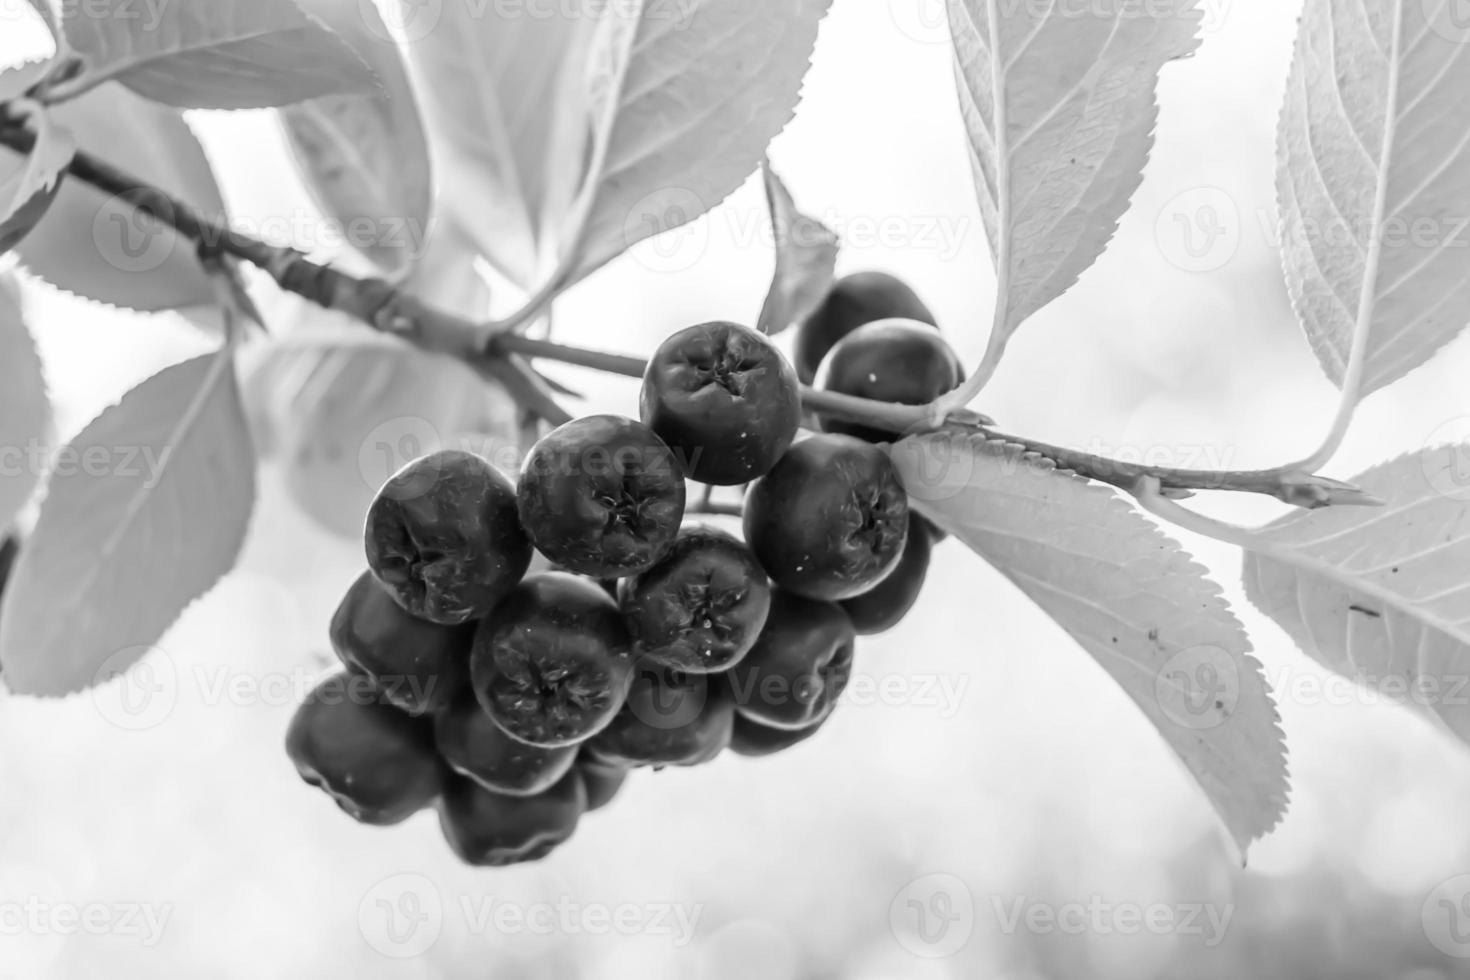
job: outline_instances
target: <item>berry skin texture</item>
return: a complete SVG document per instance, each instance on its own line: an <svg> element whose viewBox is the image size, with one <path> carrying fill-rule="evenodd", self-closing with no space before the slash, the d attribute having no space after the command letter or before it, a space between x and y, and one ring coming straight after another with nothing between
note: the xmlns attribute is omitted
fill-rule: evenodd
<svg viewBox="0 0 1470 980"><path fill-rule="evenodd" d="M635 653L656 664L698 674L725 671L739 661L755 643L769 611L771 587L768 578L749 549L732 535L708 526L695 525L682 530L669 554L657 566L623 582L620 591L622 609L633 637Z"/></svg>
<svg viewBox="0 0 1470 980"><path fill-rule="evenodd" d="M548 434L533 447L522 466L518 488L519 516L534 545L552 562L579 574L597 578L619 578L655 565L671 547L682 520L686 497L685 480L669 447L643 423L613 415L595 415L569 422Z"/></svg>
<svg viewBox="0 0 1470 980"><path fill-rule="evenodd" d="M628 767L645 766L693 766L712 760L729 745L734 721L734 705L720 679L644 664L638 669L625 706L609 727L587 743L586 750L590 757L605 764Z"/></svg>
<svg viewBox="0 0 1470 980"><path fill-rule="evenodd" d="M579 773L570 771L546 791L535 796L515 797L491 792L470 780L455 780L447 788L439 804L440 828L451 849L465 863L476 866L498 867L537 860L546 856L571 837L582 814L587 808L586 792Z"/></svg>
<svg viewBox="0 0 1470 980"><path fill-rule="evenodd" d="M963 367L956 353L937 331L913 321L885 320L860 326L837 343L820 366L817 384L827 390L884 402L908 405L925 405L961 384L964 376ZM895 441L897 434L850 422L822 418L823 431L848 434L875 443Z"/></svg>
<svg viewBox="0 0 1470 980"><path fill-rule="evenodd" d="M530 796L546 791L571 770L577 755L577 748L542 749L517 741L498 727L473 696L462 696L435 717L435 737L439 753L451 769L490 791L512 796Z"/></svg>
<svg viewBox="0 0 1470 980"><path fill-rule="evenodd" d="M836 283L821 306L796 330L795 365L801 383L812 384L822 361L836 343L862 325L883 319L903 318L931 325L937 324L936 318L907 284L893 276L882 272L870 271L848 275Z"/></svg>
<svg viewBox="0 0 1470 980"><path fill-rule="evenodd" d="M627 767L606 764L598 761L589 755L584 747L578 757L576 764L576 770L581 776L587 796L587 813L603 808L613 801L626 779L629 771Z"/></svg>
<svg viewBox="0 0 1470 980"><path fill-rule="evenodd" d="M446 626L415 618L401 608L386 589L367 571L351 585L332 618L328 637L335 652L347 669L371 678L388 702L413 715L436 711L450 701L468 678L469 656L474 633L474 625Z"/></svg>
<svg viewBox="0 0 1470 980"><path fill-rule="evenodd" d="M411 462L386 482L371 505L366 519L365 542L369 567L404 609L420 619L451 625L481 618L525 575L532 549L517 519L515 491L509 479L482 458L468 452L441 451Z"/></svg>
<svg viewBox="0 0 1470 980"><path fill-rule="evenodd" d="M801 398L795 370L771 341L754 330L730 322L714 322L687 328L669 337L651 357L643 382L640 404L642 420L674 450L688 477L706 484L725 486L744 484L767 472L794 441L801 421Z"/></svg>
<svg viewBox="0 0 1470 980"><path fill-rule="evenodd" d="M796 730L818 725L829 715L850 679L856 640L855 631L843 610L834 603L808 599L778 589L774 594L770 616L758 642L749 655L725 676L738 712L744 718L770 728Z"/></svg>
<svg viewBox="0 0 1470 980"><path fill-rule="evenodd" d="M526 744L551 749L577 744L607 727L624 703L634 670L629 637L616 603L595 583L569 574L552 572L527 577L478 629L471 658L471 684L482 707L502 730Z"/></svg>
<svg viewBox="0 0 1470 980"><path fill-rule="evenodd" d="M731 739L730 750L741 757L762 758L785 751L809 739L823 727L821 723L800 729L786 730L766 726L737 713Z"/></svg>
<svg viewBox="0 0 1470 980"><path fill-rule="evenodd" d="M432 803L442 790L444 773L434 748L432 730L425 720L414 718L383 702L368 678L345 673L330 676L313 690L294 714L286 736L286 751L303 780L327 792L343 811L364 824L383 826L399 823Z"/></svg>
<svg viewBox="0 0 1470 980"><path fill-rule="evenodd" d="M924 519L917 514L911 513L907 542L901 559L894 571L873 589L854 598L842 601L841 605L851 620L858 636L880 635L898 625L907 615L919 598L926 578L931 556L933 541Z"/></svg>
<svg viewBox="0 0 1470 980"><path fill-rule="evenodd" d="M814 599L840 600L855 597L875 587L897 566L906 544L909 513L907 498L892 460L876 446L845 435L824 434L797 443L767 476L754 483L745 502L744 531L747 542L773 581L782 588Z"/></svg>

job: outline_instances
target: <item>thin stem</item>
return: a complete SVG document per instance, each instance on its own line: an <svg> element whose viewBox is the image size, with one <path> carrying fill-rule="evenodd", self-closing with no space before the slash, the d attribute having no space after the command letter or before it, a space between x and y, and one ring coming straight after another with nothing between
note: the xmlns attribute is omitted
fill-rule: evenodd
<svg viewBox="0 0 1470 980"><path fill-rule="evenodd" d="M1130 490L1142 509L1188 531L1248 550L1258 548L1257 536L1253 530L1213 519L1184 507L1174 500L1164 496L1158 477L1148 476L1140 479Z"/></svg>

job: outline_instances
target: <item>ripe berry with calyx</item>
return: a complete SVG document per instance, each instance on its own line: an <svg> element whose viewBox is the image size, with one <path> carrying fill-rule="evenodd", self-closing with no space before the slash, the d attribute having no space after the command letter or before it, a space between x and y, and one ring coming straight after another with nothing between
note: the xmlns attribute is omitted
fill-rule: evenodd
<svg viewBox="0 0 1470 980"><path fill-rule="evenodd" d="M836 603L808 599L777 588L765 629L752 652L725 676L738 713L767 727L790 730L805 728L822 722L830 713L850 678L856 638L851 622Z"/></svg>
<svg viewBox="0 0 1470 980"><path fill-rule="evenodd" d="M519 741L545 748L559 748L581 742L607 727L624 702L634 669L629 636L616 603L595 583L567 573L550 572L527 577L477 630L471 660L471 682L477 699L497 725Z"/></svg>
<svg viewBox="0 0 1470 980"><path fill-rule="evenodd" d="M925 405L961 384L965 373L959 358L938 331L911 320L885 320L860 326L837 343L822 363L818 373L818 385L827 390L873 400L906 405ZM872 442L892 442L899 434L841 420L822 418L823 431L848 434Z"/></svg>
<svg viewBox="0 0 1470 980"><path fill-rule="evenodd" d="M711 526L695 525L682 530L669 554L656 566L624 581L620 589L621 605L639 655L654 663L695 673L710 673L728 669L749 651L764 624L770 602L770 583L751 551L736 538Z"/></svg>
<svg viewBox="0 0 1470 980"><path fill-rule="evenodd" d="M624 766L693 766L712 760L729 744L734 718L734 705L719 678L686 673L644 663L638 670L624 707L609 727L587 743L586 752L601 763Z"/></svg>
<svg viewBox="0 0 1470 980"><path fill-rule="evenodd" d="M414 617L404 610L370 572L365 572L348 588L330 623L329 638L334 651L345 666L372 679L388 702L409 713L418 714L434 711L448 703L467 679L474 624L445 626Z"/></svg>
<svg viewBox="0 0 1470 980"><path fill-rule="evenodd" d="M504 732L490 717L472 695L465 694L435 717L435 738L440 755L453 770L494 792L515 796L535 795L548 789L570 771L577 756L576 747L545 749L527 745Z"/></svg>
<svg viewBox="0 0 1470 980"><path fill-rule="evenodd" d="M443 767L434 749L432 728L426 720L413 718L384 702L368 678L344 673L329 677L310 693L294 715L286 737L286 751L304 781L327 792L343 811L365 825L397 824L430 804L443 788Z"/></svg>
<svg viewBox="0 0 1470 980"><path fill-rule="evenodd" d="M800 389L795 370L770 340L754 330L730 322L712 322L688 328L669 337L650 359L644 378L640 402L642 420L676 452L687 476L702 483L726 486L746 483L767 472L794 441L801 419Z"/></svg>
<svg viewBox="0 0 1470 980"><path fill-rule="evenodd" d="M871 590L855 597L842 601L841 605L851 620L858 635L878 635L898 625L917 602L925 581L930 561L933 541L923 518L911 512L908 536L902 557L893 572Z"/></svg>
<svg viewBox="0 0 1470 980"><path fill-rule="evenodd" d="M643 423L615 415L596 415L572 421L552 431L535 445L523 463L518 486L519 516L533 543L549 560L578 574L599 578L623 577L650 567L666 554L678 532L685 506L685 480L669 447Z"/></svg>
<svg viewBox="0 0 1470 980"><path fill-rule="evenodd" d="M524 575L531 559L531 546L518 522L515 490L509 479L487 461L471 453L451 450L433 453L408 464L385 483L371 505L366 519L365 542L369 567L398 603L412 615L435 623L456 624L484 617Z"/></svg>
<svg viewBox="0 0 1470 980"><path fill-rule="evenodd" d="M815 599L841 600L862 594L880 583L899 563L908 534L909 503L892 460L876 446L845 435L823 434L796 443L769 474L753 484L745 502L744 529L746 539L764 569L779 587Z"/></svg>
<svg viewBox="0 0 1470 980"><path fill-rule="evenodd" d="M577 772L570 771L545 791L533 796L512 796L491 792L469 779L456 779L447 787L439 804L441 830L449 846L461 860L471 865L497 867L537 860L544 857L570 837L587 805L583 780Z"/></svg>
<svg viewBox="0 0 1470 980"><path fill-rule="evenodd" d="M823 722L799 729L780 729L765 725L737 712L732 732L730 750L737 755L754 758L761 758L782 752L804 742L821 730Z"/></svg>
<svg viewBox="0 0 1470 980"><path fill-rule="evenodd" d="M809 385L814 380L820 364L835 344L859 327L878 320L902 318L933 325L938 321L913 290L901 280L887 273L871 271L848 275L835 284L822 305L796 330L795 365L800 381Z"/></svg>

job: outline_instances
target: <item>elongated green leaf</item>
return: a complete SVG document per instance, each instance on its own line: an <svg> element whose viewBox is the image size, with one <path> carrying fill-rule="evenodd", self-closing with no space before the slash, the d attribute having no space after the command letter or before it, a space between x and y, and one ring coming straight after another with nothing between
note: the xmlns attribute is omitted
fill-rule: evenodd
<svg viewBox="0 0 1470 980"><path fill-rule="evenodd" d="M1470 30L1456 20L1454 0L1306 0L1278 136L1278 194L1282 220L1284 266L1293 303L1322 368L1336 384L1344 384L1356 329L1365 333L1361 396L1393 382L1426 360L1470 321L1470 139Z"/></svg>
<svg viewBox="0 0 1470 980"><path fill-rule="evenodd" d="M1285 809L1288 790L1284 746L1275 705L1245 632L1216 587L1187 553L1110 490L1085 481L1011 445L976 435L938 434L909 438L894 446L893 457L917 509L987 560L1043 609L1084 648L1142 710L1199 784L1242 852L1277 823Z"/></svg>
<svg viewBox="0 0 1470 980"><path fill-rule="evenodd" d="M776 244L776 266L771 287L758 320L758 327L762 332L775 335L802 321L822 303L833 285L839 244L837 235L819 221L800 212L785 185L767 163L763 170Z"/></svg>
<svg viewBox="0 0 1470 980"><path fill-rule="evenodd" d="M213 304L215 295L197 259L195 245L164 225L77 179L64 181L51 209L18 248L22 261L33 273L62 289L108 304L150 311ZM151 103L112 83L49 111L75 135L82 147L212 216L223 218L225 208L208 161L178 110ZM15 156L0 148L0 165Z"/></svg>
<svg viewBox="0 0 1470 980"><path fill-rule="evenodd" d="M1247 596L1290 635L1302 650L1325 667L1423 711L1464 742L1470 743L1470 536L1470 446L1439 446L1399 457L1356 476L1352 482L1389 502L1382 508L1332 508L1296 512L1261 529L1261 548L1246 553L1243 575Z"/></svg>
<svg viewBox="0 0 1470 980"><path fill-rule="evenodd" d="M254 457L228 350L171 366L138 386L84 429L58 456L37 526L27 542L0 611L0 660L8 688L18 693L60 697L105 680L98 672L121 670L152 646L188 604L206 592L234 563L245 534L254 499Z"/></svg>
<svg viewBox="0 0 1470 980"><path fill-rule="evenodd" d="M508 279L522 287L533 286L547 241L565 217L585 166L586 108L580 71L595 22L593 15L496 17L472 3L455 2L427 9L411 0L400 0L406 22L414 29L407 49L435 145L443 206L453 214L489 261Z"/></svg>
<svg viewBox="0 0 1470 980"><path fill-rule="evenodd" d="M1141 179L1157 117L1156 92L1158 74L1165 62L1191 54L1198 47L1199 0L1123 0L1078 12L1062 4L1009 3L1004 0L947 0L960 102L968 135L980 206L998 276L998 295L990 345L998 351L1024 320L1069 289L1103 252Z"/></svg>
<svg viewBox="0 0 1470 980"><path fill-rule="evenodd" d="M37 109L27 114L36 132L35 144L25 159L12 152L0 159L0 256L9 251L31 231L50 207L76 151L76 142L70 131L54 123L45 112ZM6 165L13 165L14 169L6 170Z"/></svg>
<svg viewBox="0 0 1470 980"><path fill-rule="evenodd" d="M84 58L84 72L64 90L69 97L107 80L116 79L147 98L184 108L243 109L285 105L329 94L373 91L374 75L346 44L291 0L176 0L150 5L131 0L88 0L86 4L68 3L63 8L62 28L72 49Z"/></svg>
<svg viewBox="0 0 1470 980"><path fill-rule="evenodd" d="M406 268L421 252L427 232L432 200L432 177L426 135L401 56L374 6L354 0L303 0L303 6L333 29L371 66L383 86L374 93L325 96L285 108L281 113L289 143L301 171L324 213L338 222L349 243L388 272Z"/></svg>
<svg viewBox="0 0 1470 980"><path fill-rule="evenodd" d="M14 284L8 277L0 280L0 536L30 497L38 483L46 456L51 411L40 360L13 288Z"/></svg>
<svg viewBox="0 0 1470 980"><path fill-rule="evenodd" d="M591 110L597 126L587 213L565 249L573 281L583 278L643 239L693 221L724 200L758 167L770 142L793 117L820 23L831 0L690 0L677 11L656 0L636 0L636 15L623 4L609 5L598 26L591 56Z"/></svg>

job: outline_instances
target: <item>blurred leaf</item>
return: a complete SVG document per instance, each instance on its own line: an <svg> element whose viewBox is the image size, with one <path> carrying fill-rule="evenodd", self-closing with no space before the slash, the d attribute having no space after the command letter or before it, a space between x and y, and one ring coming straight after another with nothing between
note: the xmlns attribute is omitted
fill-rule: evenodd
<svg viewBox="0 0 1470 980"><path fill-rule="evenodd" d="M241 406L229 348L172 366L145 381L88 425L57 457L37 526L27 540L0 611L0 659L8 687L17 693L57 697L87 688L127 668L154 645L188 604L205 593L231 568L243 542L254 499L254 456Z"/></svg>
<svg viewBox="0 0 1470 980"><path fill-rule="evenodd" d="M197 260L195 245L161 223L75 178L64 182L50 211L18 248L22 261L33 273L60 288L100 302L147 311L214 303L214 294ZM179 111L144 100L117 85L106 85L50 110L55 119L76 134L81 147L212 216L224 219L224 204L207 159ZM15 156L0 149L0 166Z"/></svg>
<svg viewBox="0 0 1470 980"><path fill-rule="evenodd" d="M594 22L592 15L498 16L475 4L455 2L428 9L413 0L399 0L415 34L407 49L435 147L443 216L454 215L485 257L511 282L526 290L534 285L545 239L565 217L585 165L586 124L580 70Z"/></svg>
<svg viewBox="0 0 1470 980"><path fill-rule="evenodd" d="M758 320L758 329L767 334L775 335L802 321L824 302L834 281L839 237L821 222L802 213L797 209L788 189L766 160L762 167L776 245L776 266L771 287Z"/></svg>
<svg viewBox="0 0 1470 980"><path fill-rule="evenodd" d="M17 298L7 286L9 282L0 282L0 535L11 524L15 516L30 498L38 483L44 456L36 457L45 450L51 417L51 410L41 363Z"/></svg>
<svg viewBox="0 0 1470 980"><path fill-rule="evenodd" d="M1470 317L1470 265L1467 261L1470 191L1470 98L1470 25L1454 20L1454 4L1381 0L1308 0L1304 9L1278 137L1278 194L1283 222L1282 249L1291 299L1322 368L1337 385L1343 385L1356 329L1367 330L1360 397L1389 384L1421 365L1463 328Z"/></svg>
<svg viewBox="0 0 1470 980"><path fill-rule="evenodd" d="M1401 700L1419 708L1464 742L1470 742L1470 484L1470 445L1428 448L1376 466L1353 478L1362 489L1390 502L1382 508L1338 507L1296 512L1260 530L1261 548L1246 553L1243 576L1246 594L1260 610L1278 623L1305 653L1329 669L1392 696L1391 685L1402 681Z"/></svg>
<svg viewBox="0 0 1470 980"><path fill-rule="evenodd" d="M917 509L997 568L1086 649L1135 702L1190 771L1242 851L1279 822L1287 803L1286 753L1275 706L1246 634L1216 586L1186 552L1110 490L1063 471L1009 444L975 435L942 433L908 438L893 447L893 457Z"/></svg>
<svg viewBox="0 0 1470 980"><path fill-rule="evenodd" d="M1103 252L1141 179L1157 118L1155 90L1161 65L1194 52L1201 16L1196 0L1163 0L1144 12L1137 3L1117 3L1081 17L1054 4L999 4L992 0L948 0L957 82L981 210L997 270L998 296L991 342L994 356L1026 318L1065 292Z"/></svg>
<svg viewBox="0 0 1470 980"><path fill-rule="evenodd" d="M425 132L402 59L375 7L357 0L301 0L305 9L320 18L370 64L383 86L376 93L322 96L281 110L288 141L305 180L325 214L336 220L355 248L390 273L408 266L419 256L428 228L432 198L432 177ZM358 229L365 220L372 234L364 236Z"/></svg>
<svg viewBox="0 0 1470 980"><path fill-rule="evenodd" d="M599 21L590 59L590 99L595 132L587 212L562 250L568 284L581 279L642 240L695 220L724 200L757 168L770 142L793 117L820 23L831 0L691 0L681 5L639 0L635 16L618 4L610 5Z"/></svg>
<svg viewBox="0 0 1470 980"><path fill-rule="evenodd" d="M414 458L446 447L481 453L510 474L517 471L522 434L519 409L501 386L486 381L459 359L423 351L328 314L316 312L311 326L297 329L258 353L245 382L246 400L263 449L285 460L289 490L299 505L325 527L347 538L360 537L366 508L386 478Z"/></svg>
<svg viewBox="0 0 1470 980"><path fill-rule="evenodd" d="M291 0L177 0L145 7L136 0L88 0L87 4L67 3L63 8L62 28L72 49L83 57L84 69L76 81L56 90L57 97L72 97L113 78L149 99L183 108L238 109L280 106L323 95L374 91L375 79L363 61L340 39Z"/></svg>
<svg viewBox="0 0 1470 980"><path fill-rule="evenodd" d="M42 218L53 201L76 151L76 142L70 131L54 123L44 110L38 108L26 114L36 133L34 147L25 159L9 151L0 160L0 256L9 251L30 232Z"/></svg>

